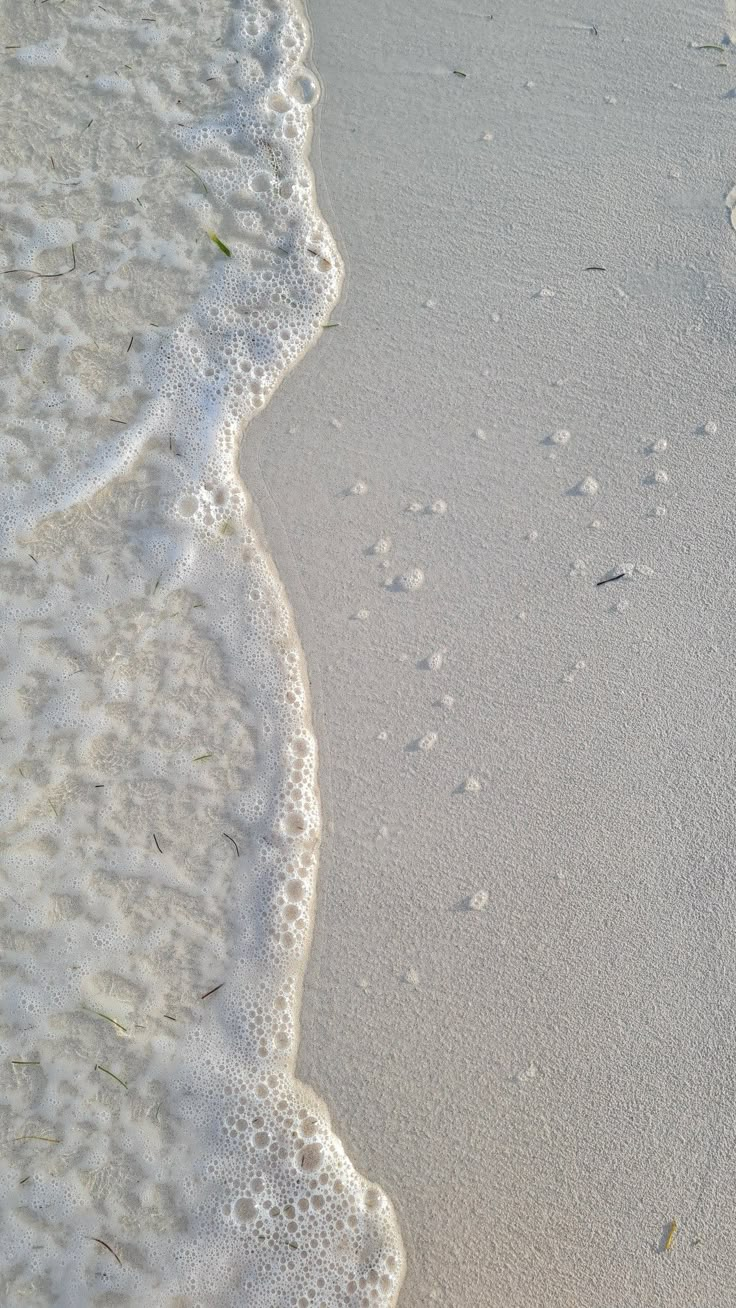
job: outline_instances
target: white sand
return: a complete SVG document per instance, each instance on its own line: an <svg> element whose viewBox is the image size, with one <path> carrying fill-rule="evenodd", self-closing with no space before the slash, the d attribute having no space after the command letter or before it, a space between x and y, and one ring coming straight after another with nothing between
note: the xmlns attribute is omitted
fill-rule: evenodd
<svg viewBox="0 0 736 1308"><path fill-rule="evenodd" d="M324 1097L332 1116L291 1080L307 916L293 920L279 859L291 848L306 859L306 902L314 882L315 793L306 778L307 833L290 830L280 791L285 754L297 738L312 744L297 637L235 482L230 530L206 550L172 525L170 451L163 430L125 481L9 548L0 575L10 641L4 714L3 995L7 1057L0 1074L5 1147L2 1294L9 1304L253 1304L257 1287L279 1308L390 1303L400 1268L382 1188L396 1206L409 1261L400 1308L730 1307L736 1297L734 1141L731 681L735 474L731 367L736 240L731 224L736 54L692 47L721 42L727 20L719 4L624 0L597 16L556 3L426 0L418 5L312 0L316 63L325 88L316 143L318 199L347 263L345 292L328 331L249 429L241 466L296 619L312 689L325 823L316 926L301 1018L300 1075ZM3 172L5 244L50 272L73 239L83 270L128 248L104 293L80 295L50 320L35 289L9 364L13 416L33 425L47 399L67 432L70 467L98 437L100 404L133 423L145 384L138 363L121 365L133 317L136 354L151 350L146 323L172 324L211 283L202 271L204 207L194 177L182 194L165 166L180 90L197 121L228 58L200 52L226 11L170 0L162 52L137 23L88 94L108 105L99 142L74 161L86 199L60 204L45 156L66 122L35 80L31 137L20 132L18 71L34 67L52 84L96 51L99 15L70 48L34 31L59 14L23 15L35 55L9 54L3 103L15 103ZM291 684L302 738L287 712L268 750L260 657ZM266 642L238 644L261 599L238 608L241 561L282 616ZM5 461L4 481L39 461L30 491L51 492L55 447L34 441ZM159 125L147 163L131 165L139 120ZM230 1122L223 1106L234 1066L246 1119ZM223 832L238 820L246 853L236 873ZM242 799L261 787L267 816L248 822ZM196 501L223 518L217 481ZM265 1056L274 1078L261 1099L256 1069ZM237 984L201 1001L229 967ZM322 1160L337 1199L320 1204ZM143 177L151 203L142 219L134 192ZM242 75L228 72L215 104ZM18 43L6 12L3 44Z"/></svg>
<svg viewBox="0 0 736 1308"><path fill-rule="evenodd" d="M250 432L243 465L294 608L314 689L326 817L316 931L302 1016L301 1074L324 1095L355 1165L380 1181L397 1206L410 1261L401 1308L729 1306L736 1300L733 841L734 306L736 246L725 199L736 179L736 55L691 47L723 40L725 18L719 3L623 3L588 9L557 3L428 0L423 5L314 0L315 58L326 88L320 117L320 197L347 259L347 286L335 330L310 354ZM417 566L425 575L420 591L396 592L385 583ZM487 908L466 909L476 892L487 892ZM423 661L439 651L443 666L430 672ZM441 498L446 514L423 511Z"/></svg>

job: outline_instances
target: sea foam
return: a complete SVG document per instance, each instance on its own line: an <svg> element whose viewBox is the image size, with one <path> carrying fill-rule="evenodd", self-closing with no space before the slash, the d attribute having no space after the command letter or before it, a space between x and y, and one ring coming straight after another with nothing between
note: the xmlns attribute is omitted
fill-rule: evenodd
<svg viewBox="0 0 736 1308"><path fill-rule="evenodd" d="M2 965L3 1301L54 1304L363 1308L395 1303L404 1268L400 1237L388 1199L353 1169L319 1099L294 1076L300 984L310 937L320 832L316 752L303 659L282 588L256 528L236 463L242 429L324 328L341 288L339 252L317 208L308 158L317 83L305 64L309 28L292 0L245 0L233 13L219 0L203 18L193 0L172 0L134 18L122 2L76 14L44 5L29 19L3 95L29 106L38 131L13 139L3 167L4 332L12 365L3 381L5 424L0 502L2 626Z"/></svg>

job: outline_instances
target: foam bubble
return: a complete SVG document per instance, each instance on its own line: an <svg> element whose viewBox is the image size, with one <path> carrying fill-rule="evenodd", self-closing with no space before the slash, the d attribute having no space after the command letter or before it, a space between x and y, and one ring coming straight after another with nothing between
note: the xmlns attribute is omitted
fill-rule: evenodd
<svg viewBox="0 0 736 1308"><path fill-rule="evenodd" d="M470 775L462 782L460 788L463 793L472 794L477 794L481 789L481 784L478 778L474 775Z"/></svg>
<svg viewBox="0 0 736 1308"><path fill-rule="evenodd" d="M375 555L384 556L390 552L392 544L390 537L386 536L380 536L370 548L370 552Z"/></svg>
<svg viewBox="0 0 736 1308"><path fill-rule="evenodd" d="M398 591L407 592L412 592L417 591L423 587L425 579L424 573L422 569L418 567L414 567L406 572L398 575L391 581L386 584L391 588Z"/></svg>
<svg viewBox="0 0 736 1308"><path fill-rule="evenodd" d="M444 662L444 653L441 649L433 652L424 659L421 666L428 670L435 672L439 671L442 667Z"/></svg>
<svg viewBox="0 0 736 1308"><path fill-rule="evenodd" d="M66 37L47 39L34 44L24 46L14 51L14 57L19 63L32 68L57 68L69 72L73 72L73 65L65 56Z"/></svg>

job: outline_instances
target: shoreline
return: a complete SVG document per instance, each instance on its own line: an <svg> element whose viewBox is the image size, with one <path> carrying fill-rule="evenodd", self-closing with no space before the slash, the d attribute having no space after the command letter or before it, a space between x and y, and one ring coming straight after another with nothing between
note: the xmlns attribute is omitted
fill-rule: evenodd
<svg viewBox="0 0 736 1308"><path fill-rule="evenodd" d="M674 17L660 4L585 21L527 3L489 19L430 3L419 30L402 8L372 15L327 1L311 9L322 82L321 167L351 266L329 350L318 348L273 400L243 456L294 609L311 674L326 823L315 931L304 996L298 1071L324 1095L356 1166L379 1182L395 1204L410 1260L400 1304L553 1308L558 1303L730 1303L729 1157L731 1060L727 1011L735 974L728 934L735 906L728 880L728 605L733 494L730 347L735 254L723 198L731 189L733 55L692 48L721 38L723 12L715 3ZM391 589L414 566L425 574L418 592ZM659 1250L674 1219L678 1235L666 1253ZM623 570L622 581L597 589L599 579Z"/></svg>

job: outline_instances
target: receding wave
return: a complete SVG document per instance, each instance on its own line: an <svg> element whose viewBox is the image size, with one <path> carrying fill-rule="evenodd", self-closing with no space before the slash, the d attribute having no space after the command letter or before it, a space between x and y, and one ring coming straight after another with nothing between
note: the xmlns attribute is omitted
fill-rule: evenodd
<svg viewBox="0 0 736 1308"><path fill-rule="evenodd" d="M241 431L327 324L342 283L339 253L317 207L308 159L317 83L305 64L309 29L292 0L246 0L238 7L173 0L134 18L121 0L81 15L50 4L24 13L2 93L13 127L2 162L4 422L0 500L2 625L2 933L3 1301L55 1304L364 1308L395 1303L404 1267L400 1238L387 1197L354 1171L318 1097L294 1079L300 985L310 934L320 833L317 761L302 654L281 585L256 530L236 464Z"/></svg>

